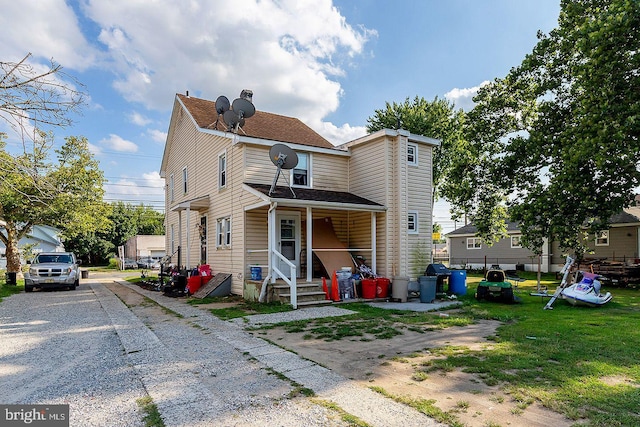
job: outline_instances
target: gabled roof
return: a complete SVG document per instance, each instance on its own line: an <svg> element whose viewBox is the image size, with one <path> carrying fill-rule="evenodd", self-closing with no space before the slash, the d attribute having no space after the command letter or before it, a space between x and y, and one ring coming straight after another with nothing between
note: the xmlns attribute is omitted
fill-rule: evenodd
<svg viewBox="0 0 640 427"><path fill-rule="evenodd" d="M256 111L254 115L246 120L239 134L261 139L300 144L322 148L335 148L335 146L302 122L299 119L261 111ZM212 130L216 128L217 111L213 101L177 94L178 98L186 108L200 128ZM216 129L223 131L227 130L221 116Z"/></svg>
<svg viewBox="0 0 640 427"><path fill-rule="evenodd" d="M477 227L472 223L470 223L446 234L446 236L469 235L475 235L477 232ZM507 233L519 231L519 224L515 222L510 222L510 220L507 224Z"/></svg>
<svg viewBox="0 0 640 427"><path fill-rule="evenodd" d="M610 217L608 222L612 226L620 226L640 224L640 206L634 206L623 209L623 211ZM469 224L457 229L446 234L446 236L469 235L474 235L477 233L477 229L474 224ZM515 222L507 222L507 232L515 232L519 231L519 224Z"/></svg>

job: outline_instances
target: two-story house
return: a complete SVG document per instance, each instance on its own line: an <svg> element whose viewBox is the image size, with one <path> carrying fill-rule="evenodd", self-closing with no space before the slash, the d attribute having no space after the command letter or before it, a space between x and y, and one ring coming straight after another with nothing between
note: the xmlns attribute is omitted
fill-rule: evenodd
<svg viewBox="0 0 640 427"><path fill-rule="evenodd" d="M432 150L440 141L401 130L383 130L336 147L296 118L258 111L235 133L228 131L222 119L218 120L215 102L178 94L175 99L160 172L166 183L166 252L174 255L173 262L188 268L208 263L214 273L223 272L232 274L231 293L251 297L251 266L262 266L265 280L262 288L279 277L293 283L310 282L322 275L331 275L334 269L353 266L351 255L363 255L377 274L385 277L408 276L422 260L412 256L418 246L431 250L432 213ZM278 180L274 191L270 191L277 170L268 153L275 144L284 144L297 153L297 165ZM176 259L179 246L182 259Z"/></svg>

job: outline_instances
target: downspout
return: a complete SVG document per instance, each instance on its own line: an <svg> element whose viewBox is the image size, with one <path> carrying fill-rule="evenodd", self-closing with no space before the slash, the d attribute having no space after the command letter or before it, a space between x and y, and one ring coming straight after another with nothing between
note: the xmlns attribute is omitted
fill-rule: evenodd
<svg viewBox="0 0 640 427"><path fill-rule="evenodd" d="M268 211L268 271L266 276L263 282L258 302L265 303L266 298L268 283L271 278L272 274L272 253L274 245L273 243L275 238L275 225L272 220L273 214L277 207L277 202L271 202L270 207Z"/></svg>

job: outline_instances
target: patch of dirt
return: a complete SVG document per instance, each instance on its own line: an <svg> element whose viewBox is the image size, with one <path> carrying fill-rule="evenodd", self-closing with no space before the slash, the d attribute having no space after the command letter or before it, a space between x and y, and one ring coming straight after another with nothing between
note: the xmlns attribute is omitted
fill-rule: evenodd
<svg viewBox="0 0 640 427"><path fill-rule="evenodd" d="M438 356L431 350L445 346L460 346L475 350L491 347L492 343L487 337L494 335L501 322L493 321L481 321L475 324L463 327L454 327L421 333L403 328L403 334L390 339L380 339L363 342L360 337L331 341L309 339L306 332L287 332L280 328L252 331L256 336L260 336L353 380L365 387L380 387L392 395L423 399L435 399L437 408L455 415L462 424L469 427L506 426L541 427L552 426L559 427L573 425L572 421L535 403L523 409L518 408L518 403L498 386L488 386L478 376L457 370L444 373L440 371L416 375L426 363Z"/></svg>

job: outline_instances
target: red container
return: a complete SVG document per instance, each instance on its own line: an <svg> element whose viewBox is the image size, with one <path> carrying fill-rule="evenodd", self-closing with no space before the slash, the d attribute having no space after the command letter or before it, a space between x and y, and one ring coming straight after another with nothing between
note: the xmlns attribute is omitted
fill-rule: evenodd
<svg viewBox="0 0 640 427"><path fill-rule="evenodd" d="M362 279L361 283L362 289L362 297L365 299L373 299L376 297L377 283L376 279Z"/></svg>
<svg viewBox="0 0 640 427"><path fill-rule="evenodd" d="M187 279L187 289L189 293L189 294L193 295L194 293L198 291L202 284L202 276L196 275L198 276L192 276Z"/></svg>
<svg viewBox="0 0 640 427"><path fill-rule="evenodd" d="M376 297L379 298L386 298L388 295L390 284L390 279L386 278L377 278L376 281Z"/></svg>

